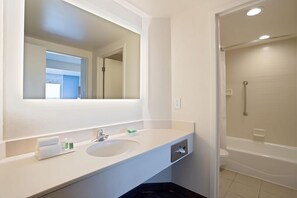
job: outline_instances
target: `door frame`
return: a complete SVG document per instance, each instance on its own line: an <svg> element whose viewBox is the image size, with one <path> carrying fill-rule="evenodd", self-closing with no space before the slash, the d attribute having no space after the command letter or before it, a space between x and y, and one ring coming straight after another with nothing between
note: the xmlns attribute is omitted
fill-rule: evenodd
<svg viewBox="0 0 297 198"><path fill-rule="evenodd" d="M103 59L106 57L110 56L119 52L120 51L124 52L123 53L122 68L123 66L122 87L122 94L123 98L121 99L125 99L126 95L125 96L126 90L125 91L126 82L126 67L127 69L126 62L126 44L126 43L113 48L111 48L107 50L101 55L97 56L97 75L96 73L97 78L96 82L97 86L96 85L97 93L96 95L97 99L102 99L103 94L102 91L101 87L102 85L102 75Z"/></svg>
<svg viewBox="0 0 297 198"><path fill-rule="evenodd" d="M219 100L219 86L220 80L218 71L220 66L219 61L220 45L219 30L219 17L227 14L247 7L264 1L266 0L240 0L232 3L226 4L218 8L212 10L210 14L211 34L211 42L210 69L211 91L211 102L210 137L210 152L211 156L210 161L210 180L209 197L214 198L219 197L219 173L220 155L219 151L220 147L219 121L219 111L220 107Z"/></svg>

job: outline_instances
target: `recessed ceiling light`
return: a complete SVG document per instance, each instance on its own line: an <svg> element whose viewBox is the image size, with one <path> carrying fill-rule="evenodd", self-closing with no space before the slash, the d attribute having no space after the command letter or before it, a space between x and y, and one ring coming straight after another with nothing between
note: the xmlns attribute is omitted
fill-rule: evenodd
<svg viewBox="0 0 297 198"><path fill-rule="evenodd" d="M270 38L270 36L268 35L263 35L259 37L260 40L264 40Z"/></svg>
<svg viewBox="0 0 297 198"><path fill-rule="evenodd" d="M249 10L246 15L249 16L254 16L259 14L260 12L261 14L262 9L260 8L253 8Z"/></svg>

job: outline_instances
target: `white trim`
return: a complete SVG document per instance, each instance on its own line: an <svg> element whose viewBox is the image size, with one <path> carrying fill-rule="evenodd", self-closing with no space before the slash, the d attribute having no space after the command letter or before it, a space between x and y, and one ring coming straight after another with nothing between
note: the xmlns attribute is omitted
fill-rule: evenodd
<svg viewBox="0 0 297 198"><path fill-rule="evenodd" d="M122 68L123 66L122 70L123 70L122 76L123 74L122 79L122 98L125 99L126 97L126 64L127 66L126 62L127 60L126 55L127 55L126 51L127 49L126 45L127 47L126 42L123 46L122 51ZM140 95L139 96L140 98Z"/></svg>
<svg viewBox="0 0 297 198"><path fill-rule="evenodd" d="M150 119L151 117L149 111L149 96L148 98L149 92L149 42L149 29L151 21L151 18L142 17L142 28L140 46L141 46L140 51L140 99L142 102L142 118L145 119Z"/></svg>
<svg viewBox="0 0 297 198"><path fill-rule="evenodd" d="M4 17L4 5L3 0L0 0L0 145L3 138L3 101L3 65L3 61L4 43L3 37L4 27L3 21ZM0 154L0 158L1 160L1 156ZM0 153L1 155L1 150Z"/></svg>
<svg viewBox="0 0 297 198"><path fill-rule="evenodd" d="M141 32L141 27L138 27L137 25L130 22L112 13L101 7L96 6L95 4L90 1L70 0L62 0L64 1L75 6L79 8L87 11L102 18L107 20L120 26L130 30L136 33L140 34ZM132 11L132 13L136 13L134 12Z"/></svg>
<svg viewBox="0 0 297 198"><path fill-rule="evenodd" d="M211 64L210 68L211 90L211 117L210 124L211 128L210 137L210 146L211 144L210 153L211 157L210 164L210 180L209 197L214 198L219 197L219 130L218 119L219 121L218 114L219 109L218 98L219 88L218 84L220 83L218 77L217 79L218 73L218 68L219 46L218 29L218 25L217 21L219 16L226 14L245 7L250 6L256 3L262 2L264 0L241 0L236 2L225 5L217 9L215 9L210 13L211 35L211 54L210 58L211 58L210 62Z"/></svg>
<svg viewBox="0 0 297 198"><path fill-rule="evenodd" d="M126 8L136 14L142 17L149 18L150 18L152 17L143 11L139 9L132 4L128 2L125 0L112 0L114 1L120 5Z"/></svg>
<svg viewBox="0 0 297 198"><path fill-rule="evenodd" d="M96 56L96 62L97 60L96 67L96 99L101 99L102 96L100 87L101 85L101 81L100 83L101 79L100 76L102 71L103 59L101 56Z"/></svg>
<svg viewBox="0 0 297 198"><path fill-rule="evenodd" d="M210 86L211 90L210 94L211 94L211 106L210 129L210 156L211 154L210 163L210 176L209 197L214 198L218 197L219 193L219 186L218 182L219 174L219 153L218 148L219 150L218 141L219 143L218 136L219 138L218 129L218 92L217 75L218 53L218 49L217 26L217 13L211 13L210 21L211 27L211 38L212 36L211 43L211 56L210 64L211 62L210 73L210 80L211 84Z"/></svg>

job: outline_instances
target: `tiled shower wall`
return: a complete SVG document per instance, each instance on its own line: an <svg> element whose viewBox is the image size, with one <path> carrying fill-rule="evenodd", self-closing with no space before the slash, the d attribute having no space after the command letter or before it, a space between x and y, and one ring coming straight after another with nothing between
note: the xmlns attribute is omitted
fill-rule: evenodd
<svg viewBox="0 0 297 198"><path fill-rule="evenodd" d="M227 135L235 137L250 139L291 146L297 146L297 78L297 38L293 38L239 49L231 50L226 52L226 69L227 89L232 89L232 96L226 96L227 110ZM243 116L243 81L248 81L247 90L247 110L248 116ZM266 136L263 138L258 138L253 135L255 129L263 129L266 131L260 133Z"/></svg>

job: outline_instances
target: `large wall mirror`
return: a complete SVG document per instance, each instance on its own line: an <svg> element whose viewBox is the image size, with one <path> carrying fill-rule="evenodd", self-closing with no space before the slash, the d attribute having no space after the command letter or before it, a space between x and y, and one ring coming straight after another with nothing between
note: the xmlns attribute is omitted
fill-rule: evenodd
<svg viewBox="0 0 297 198"><path fill-rule="evenodd" d="M25 0L25 20L24 43L24 64L23 99L140 99L140 35L63 1L64 0Z"/></svg>

